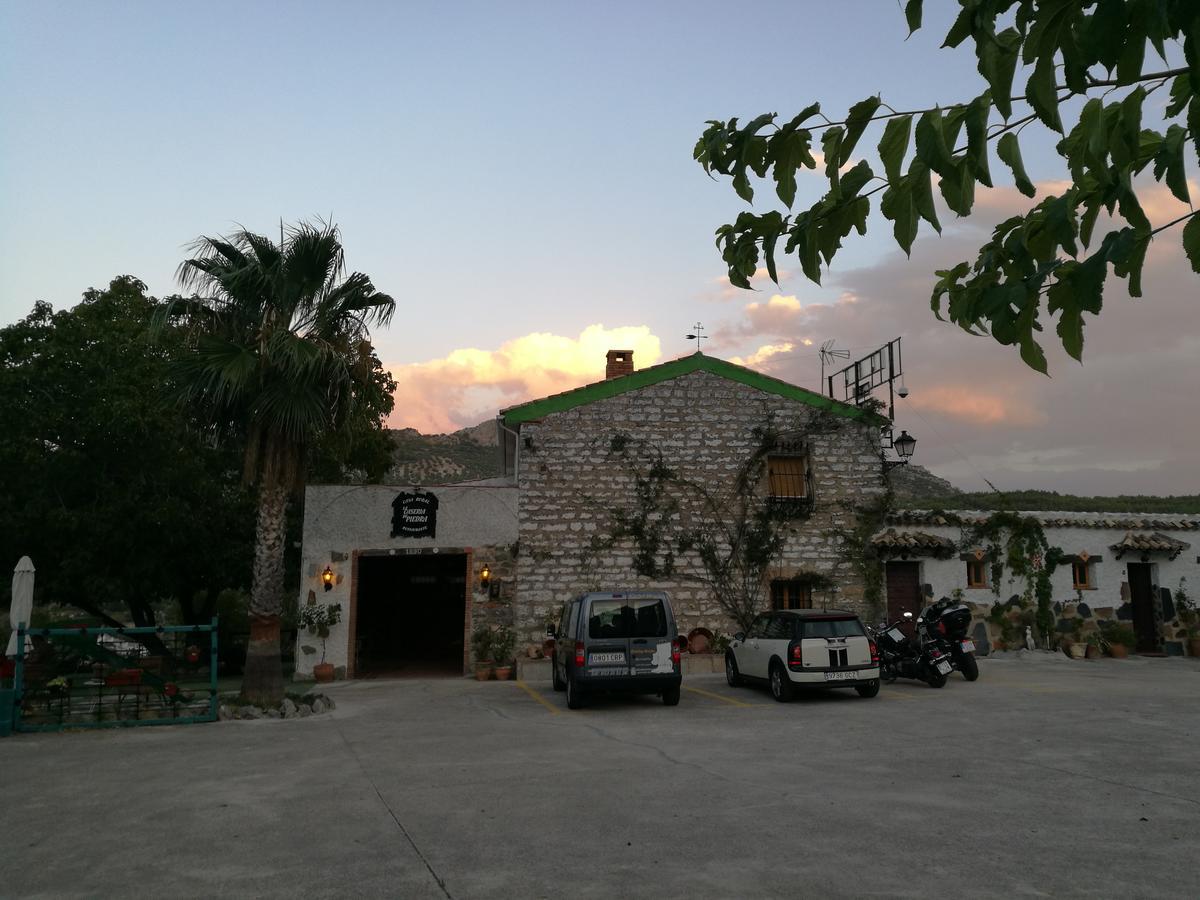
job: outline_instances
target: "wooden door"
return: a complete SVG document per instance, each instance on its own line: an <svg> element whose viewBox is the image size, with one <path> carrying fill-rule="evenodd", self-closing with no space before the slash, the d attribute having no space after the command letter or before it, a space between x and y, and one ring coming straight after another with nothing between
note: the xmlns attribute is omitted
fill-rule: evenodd
<svg viewBox="0 0 1200 900"><path fill-rule="evenodd" d="M904 623L903 612L911 612L915 618L920 609L921 591L919 575L919 563L891 561L886 564L887 619L889 623L899 621ZM913 629L910 624L902 624L902 629L911 635Z"/></svg>
<svg viewBox="0 0 1200 900"><path fill-rule="evenodd" d="M1161 651L1160 631L1156 614L1155 594L1152 582L1150 563L1129 563L1127 567L1132 613L1132 624L1136 638L1136 653L1155 653Z"/></svg>

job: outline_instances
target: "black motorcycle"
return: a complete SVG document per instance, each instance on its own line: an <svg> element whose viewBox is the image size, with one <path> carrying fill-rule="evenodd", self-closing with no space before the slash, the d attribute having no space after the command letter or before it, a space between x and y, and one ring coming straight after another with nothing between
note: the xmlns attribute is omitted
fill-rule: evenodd
<svg viewBox="0 0 1200 900"><path fill-rule="evenodd" d="M890 625L884 624L873 630L873 636L880 654L881 680L890 683L901 677L923 681L935 688L943 687L952 668L950 658L934 641L922 642L905 634L898 622ZM912 613L905 612L905 618L912 620Z"/></svg>
<svg viewBox="0 0 1200 900"><path fill-rule="evenodd" d="M917 620L917 634L922 645L933 643L943 654L948 656L954 669L960 670L967 681L976 681L980 675L975 655L975 643L967 636L973 616L967 607L948 598L942 598L922 611Z"/></svg>

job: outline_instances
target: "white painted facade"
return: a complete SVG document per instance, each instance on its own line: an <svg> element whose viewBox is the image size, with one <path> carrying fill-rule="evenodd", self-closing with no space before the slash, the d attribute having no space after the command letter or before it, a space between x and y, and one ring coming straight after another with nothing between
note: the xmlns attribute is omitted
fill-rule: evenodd
<svg viewBox="0 0 1200 900"><path fill-rule="evenodd" d="M326 661L344 671L351 656L354 554L374 551L395 554L446 550L475 552L513 545L517 540L517 489L508 479L490 479L485 481L419 488L439 498L435 538L391 537L392 503L399 493L415 490L407 485L313 486L306 487L304 515L299 603L305 605L311 593L319 604L341 604L342 620L332 628L326 643ZM296 678L311 677L313 665L320 662L320 639L302 630L297 641ZM325 592L322 575L327 566L335 573L332 588ZM299 644L319 647L317 654L302 653Z"/></svg>
<svg viewBox="0 0 1200 900"><path fill-rule="evenodd" d="M1127 564L1144 562L1151 566L1151 581L1160 603L1163 589L1173 596L1183 586L1193 601L1200 600L1200 521L1194 516L1173 516L1149 514L1028 512L1019 515L1039 518L1049 547L1059 547L1067 556L1087 556L1091 587L1080 591L1074 586L1071 562L1060 563L1051 576L1053 603L1077 605L1081 598L1092 610L1118 610L1130 600ZM921 520L922 512L897 513L887 525L898 533L918 532L948 539L955 543L957 549L946 559L912 555L902 558L919 564L920 582L928 600L951 596L955 590L963 590L962 599L980 609L1022 594L1025 588L1024 579L1014 579L1006 567L998 592L992 584L990 566L985 566L989 585L970 589L967 585L967 563L960 555L985 547L968 546L964 527ZM1143 554L1127 550L1120 560L1112 547L1129 534L1160 534L1189 545L1173 559L1161 552ZM1164 619L1162 636L1168 652L1183 652L1174 615ZM986 518L987 512L958 512L963 519ZM1067 520L1070 526L1055 524Z"/></svg>

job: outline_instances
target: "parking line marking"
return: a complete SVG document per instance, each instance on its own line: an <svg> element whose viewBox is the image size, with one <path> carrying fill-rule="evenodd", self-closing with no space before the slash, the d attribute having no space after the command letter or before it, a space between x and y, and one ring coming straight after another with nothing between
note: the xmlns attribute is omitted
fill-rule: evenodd
<svg viewBox="0 0 1200 900"><path fill-rule="evenodd" d="M901 693L892 691L881 692L881 696L896 699L900 699L908 701L915 701L916 698L905 693Z"/></svg>
<svg viewBox="0 0 1200 900"><path fill-rule="evenodd" d="M688 686L684 686L684 690L707 697L719 700L729 704L741 707L749 707L760 706L764 704L748 703L737 699L724 696L710 691Z"/></svg>
<svg viewBox="0 0 1200 900"><path fill-rule="evenodd" d="M561 713L561 709L548 701L532 688L524 680L519 680L515 683L531 697L545 708L551 713L557 715Z"/></svg>

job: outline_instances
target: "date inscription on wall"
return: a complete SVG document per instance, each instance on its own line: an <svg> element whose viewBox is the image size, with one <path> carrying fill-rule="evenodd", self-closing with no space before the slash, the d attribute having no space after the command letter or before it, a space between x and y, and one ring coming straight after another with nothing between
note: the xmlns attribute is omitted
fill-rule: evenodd
<svg viewBox="0 0 1200 900"><path fill-rule="evenodd" d="M432 538L436 536L436 520L438 500L435 495L425 492L401 492L392 502L393 511L391 533L391 537L427 537Z"/></svg>

